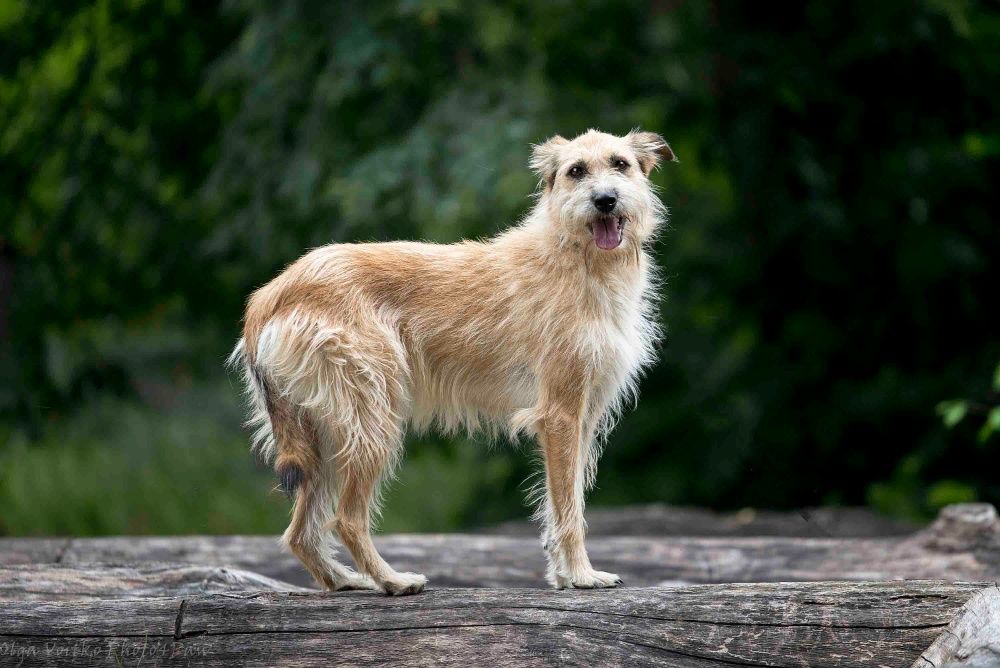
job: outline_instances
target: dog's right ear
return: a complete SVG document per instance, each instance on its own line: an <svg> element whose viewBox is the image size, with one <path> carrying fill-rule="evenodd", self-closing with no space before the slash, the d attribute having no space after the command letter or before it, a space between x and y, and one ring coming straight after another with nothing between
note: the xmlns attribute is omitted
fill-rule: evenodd
<svg viewBox="0 0 1000 668"><path fill-rule="evenodd" d="M626 135L626 140L631 143L638 159L643 172L648 176L661 160L673 162L678 161L670 146L661 135L651 132L642 132L638 130L633 130Z"/></svg>
<svg viewBox="0 0 1000 668"><path fill-rule="evenodd" d="M570 142L560 135L555 135L543 143L532 145L532 156L529 164L549 189L553 186L558 165L558 148Z"/></svg>

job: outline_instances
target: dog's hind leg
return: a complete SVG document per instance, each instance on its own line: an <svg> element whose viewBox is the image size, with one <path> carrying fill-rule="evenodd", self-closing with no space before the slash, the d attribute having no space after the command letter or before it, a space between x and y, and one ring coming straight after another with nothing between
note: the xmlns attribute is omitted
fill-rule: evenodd
<svg viewBox="0 0 1000 668"><path fill-rule="evenodd" d="M368 452L364 457L352 456L338 457L338 472L341 482L334 526L342 542L350 551L359 570L369 575L383 592L390 595L405 595L421 592L426 583L426 578L421 574L397 572L388 565L376 550L371 537L372 506L392 455L376 444L368 444Z"/></svg>
<svg viewBox="0 0 1000 668"><path fill-rule="evenodd" d="M283 400L276 400L271 408L273 429L277 452L275 466L282 489L294 499L292 520L283 536L283 541L321 586L332 591L355 589L375 589L374 582L337 561L335 548L328 525L332 519L336 496L336 479L333 464L322 460L318 451L318 435L306 415L281 419L282 407L286 411L291 410Z"/></svg>
<svg viewBox="0 0 1000 668"><path fill-rule="evenodd" d="M284 542L321 586L330 591L357 589L376 589L375 583L371 579L355 571L337 560L335 545L328 525L332 520L335 500L334 481L332 475L315 480L306 480L296 490L292 521L282 537Z"/></svg>
<svg viewBox="0 0 1000 668"><path fill-rule="evenodd" d="M330 418L330 429L335 441L334 457L338 480L338 496L333 527L354 558L358 570L370 576L382 591L390 595L412 594L422 591L427 579L419 574L395 572L379 555L371 539L372 520L379 513L381 484L391 475L402 452L405 418L408 402L406 361L398 339L383 327L356 325L352 332L352 346L344 363L331 373L339 397L338 410Z"/></svg>
<svg viewBox="0 0 1000 668"><path fill-rule="evenodd" d="M318 465L314 474L307 457L299 457L302 448L283 447L279 441L277 467L283 473L282 455L287 452L291 461L305 461L292 524L286 533L286 542L311 572L332 589L369 581L388 594L418 593L426 581L423 576L396 573L379 556L370 538L370 527L380 482L390 474L402 448L404 415L408 401L408 369L402 343L389 324L376 316L336 322L300 310L265 326L258 345L289 401L314 427ZM370 580L336 564L327 541L335 530L356 561L356 565ZM281 475L295 483L299 475ZM329 581L322 580L325 565Z"/></svg>
<svg viewBox="0 0 1000 668"><path fill-rule="evenodd" d="M272 460L282 488L294 501L292 520L283 536L283 542L299 559L320 585L329 590L374 588L374 583L338 561L330 528L337 494L336 472L332 461L332 449L323 418L330 410L330 403L325 393L327 376L323 372L328 366L327 351L336 339L336 332L304 313L294 312L269 320L249 352L241 340L231 360L242 362L253 408L250 424L256 428L255 447L265 459Z"/></svg>

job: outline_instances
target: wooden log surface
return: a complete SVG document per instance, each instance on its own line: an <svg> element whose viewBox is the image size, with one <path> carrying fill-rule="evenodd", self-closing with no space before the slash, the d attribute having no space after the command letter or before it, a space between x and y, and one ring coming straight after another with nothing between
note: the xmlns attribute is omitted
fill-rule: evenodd
<svg viewBox="0 0 1000 668"><path fill-rule="evenodd" d="M887 517L866 508L852 507L830 507L804 508L794 511L776 511L747 508L732 512L719 512L703 508L671 506L663 504L646 504L620 507L589 507L586 513L589 536L680 536L699 537L770 536L848 538L902 536L914 533L921 527L911 522ZM538 534L538 524L525 520L514 520L483 529L482 533L530 537Z"/></svg>
<svg viewBox="0 0 1000 668"><path fill-rule="evenodd" d="M639 586L704 583L842 580L851 581L884 581L906 579L989 581L1000 579L1000 519L989 504L964 504L945 508L934 524L912 535L877 538L805 538L774 536L752 537L665 537L589 536L588 549L596 568L618 573L628 585ZM43 563L82 564L99 563L132 564L146 562L183 563L208 567L226 566L306 587L315 586L298 561L271 536L187 536L183 537L123 537L55 539L0 539L0 565ZM472 534L399 534L375 538L380 552L397 570L426 573L433 587L544 587L544 560L538 541L530 537Z"/></svg>
<svg viewBox="0 0 1000 668"><path fill-rule="evenodd" d="M992 505L968 504L946 508L934 524L910 535L860 538L760 536L592 536L588 542L595 565L623 574L628 586L620 590L555 592L542 588L543 559L536 539L513 535L397 535L378 538L379 549L395 567L429 574L429 590L418 596L394 600L372 592L324 593L302 589L312 585L295 559L281 549L275 536L0 539L0 665L223 665L234 663L249 665L483 665L877 665L896 666L963 665L994 650L1000 607L995 581L1000 579L1000 522Z"/></svg>
<svg viewBox="0 0 1000 668"><path fill-rule="evenodd" d="M20 601L5 603L0 628L0 660L20 661L22 665L330 665L424 665L497 666L565 665L676 666L744 665L909 666L948 624L954 614L982 585L933 582L865 583L771 583L580 591L440 589L405 598L389 598L371 592L317 593L250 593L44 603Z"/></svg>
<svg viewBox="0 0 1000 668"><path fill-rule="evenodd" d="M150 562L131 565L94 564L90 565L55 564L37 564L13 566L0 566L0 605L5 601L48 601L85 600L103 598L139 598L163 596L179 596L214 593L250 591L302 592L311 590L245 570L223 567L209 567L184 564L166 564Z"/></svg>
<svg viewBox="0 0 1000 668"><path fill-rule="evenodd" d="M963 605L949 625L914 663L912 668L941 668L959 666L986 668L1000 666L1000 590L995 584L978 592Z"/></svg>

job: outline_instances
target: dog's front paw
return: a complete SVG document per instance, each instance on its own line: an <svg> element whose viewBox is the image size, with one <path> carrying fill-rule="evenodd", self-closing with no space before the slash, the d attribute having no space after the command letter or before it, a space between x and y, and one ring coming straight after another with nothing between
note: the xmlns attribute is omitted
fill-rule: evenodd
<svg viewBox="0 0 1000 668"><path fill-rule="evenodd" d="M380 587L385 594L392 596L399 596L415 594L421 592L427 583L427 579L424 575L413 573L404 572L395 574L380 583Z"/></svg>
<svg viewBox="0 0 1000 668"><path fill-rule="evenodd" d="M612 588L620 586L624 583L618 575L611 573L593 570L576 575L569 579L569 583L573 588L582 589L605 588Z"/></svg>

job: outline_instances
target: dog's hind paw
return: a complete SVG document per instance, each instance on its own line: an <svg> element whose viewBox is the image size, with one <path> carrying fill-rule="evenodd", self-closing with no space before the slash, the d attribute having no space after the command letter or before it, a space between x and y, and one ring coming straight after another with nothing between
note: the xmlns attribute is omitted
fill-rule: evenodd
<svg viewBox="0 0 1000 668"><path fill-rule="evenodd" d="M572 588L583 589L606 588L612 588L617 587L623 584L622 578L615 574L601 571L591 570L589 572L575 576L570 580Z"/></svg>
<svg viewBox="0 0 1000 668"><path fill-rule="evenodd" d="M423 574L405 573L397 573L381 582L380 587L385 594L392 596L399 596L416 594L422 591L427 583L427 579Z"/></svg>
<svg viewBox="0 0 1000 668"><path fill-rule="evenodd" d="M368 576L360 574L352 574L351 576L338 581L332 591L376 590L379 590L378 585Z"/></svg>

